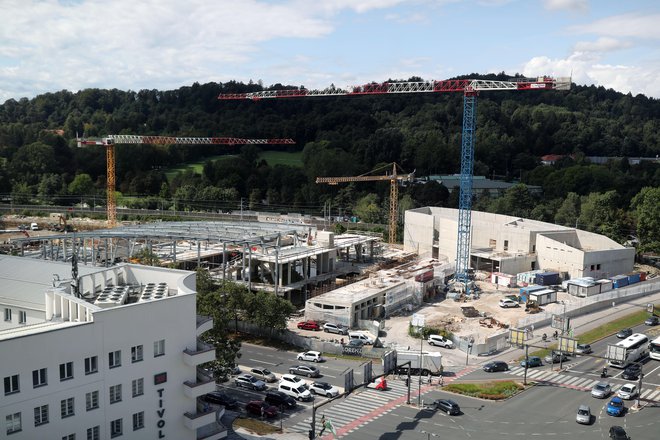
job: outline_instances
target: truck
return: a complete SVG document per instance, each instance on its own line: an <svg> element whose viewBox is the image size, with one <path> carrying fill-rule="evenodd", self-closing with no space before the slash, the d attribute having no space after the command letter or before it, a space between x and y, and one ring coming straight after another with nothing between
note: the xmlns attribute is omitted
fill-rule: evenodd
<svg viewBox="0 0 660 440"><path fill-rule="evenodd" d="M443 371L442 360L442 354L438 352L420 351L408 350L397 350L396 364L398 374L407 374L409 365L403 366L400 365L410 361L410 375L428 375L437 376L441 375Z"/></svg>

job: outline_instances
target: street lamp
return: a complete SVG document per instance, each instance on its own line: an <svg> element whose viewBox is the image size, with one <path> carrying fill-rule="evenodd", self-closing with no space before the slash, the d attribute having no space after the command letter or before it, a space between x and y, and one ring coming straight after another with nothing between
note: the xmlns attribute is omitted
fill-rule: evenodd
<svg viewBox="0 0 660 440"><path fill-rule="evenodd" d="M468 343L466 351L466 366L468 365L469 359L469 355L475 341L473 337L470 337L469 341L468 339Z"/></svg>
<svg viewBox="0 0 660 440"><path fill-rule="evenodd" d="M430 440L431 436L436 437L438 437L438 435L434 433L431 433L423 430L419 432L427 435L427 440Z"/></svg>

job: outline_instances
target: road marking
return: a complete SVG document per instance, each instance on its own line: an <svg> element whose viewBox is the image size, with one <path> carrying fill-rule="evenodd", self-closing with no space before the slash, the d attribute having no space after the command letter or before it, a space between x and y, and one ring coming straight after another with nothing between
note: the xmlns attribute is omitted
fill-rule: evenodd
<svg viewBox="0 0 660 440"><path fill-rule="evenodd" d="M574 377L564 382L565 385L569 385L571 384L575 385L575 383L581 380L583 380L579 377Z"/></svg>
<svg viewBox="0 0 660 440"><path fill-rule="evenodd" d="M251 361L265 364L269 365L276 366L280 365L282 363L276 363L268 362L258 359L248 359Z"/></svg>

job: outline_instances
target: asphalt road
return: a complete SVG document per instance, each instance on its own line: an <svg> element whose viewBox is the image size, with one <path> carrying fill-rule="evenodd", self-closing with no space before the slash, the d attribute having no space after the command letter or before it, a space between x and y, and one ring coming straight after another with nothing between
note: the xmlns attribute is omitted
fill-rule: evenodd
<svg viewBox="0 0 660 440"><path fill-rule="evenodd" d="M537 386L505 402L490 402L432 390L424 396L424 401L440 398L450 398L458 402L463 412L461 416L448 416L444 413L426 409L420 410L414 406L402 405L351 432L347 438L354 440L419 440L437 438L463 440L494 440L520 438L602 440L608 437L608 431L611 425L624 426L633 440L657 440L660 432L660 410L656 407L648 407L636 413L628 412L622 417L617 418L606 415L604 408L608 400L594 399L586 392L556 387ZM592 425L579 425L574 421L579 404L588 404L592 412Z"/></svg>

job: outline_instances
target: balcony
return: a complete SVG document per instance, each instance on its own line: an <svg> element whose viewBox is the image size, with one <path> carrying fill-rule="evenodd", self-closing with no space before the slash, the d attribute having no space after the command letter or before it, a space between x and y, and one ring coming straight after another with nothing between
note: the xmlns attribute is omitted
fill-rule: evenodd
<svg viewBox="0 0 660 440"><path fill-rule="evenodd" d="M186 364L190 366L196 366L208 362L215 360L215 347L198 340L194 349L186 348L183 352L183 359Z"/></svg>
<svg viewBox="0 0 660 440"><path fill-rule="evenodd" d="M227 428L220 423L216 422L197 429L196 436L196 440L216 440L223 439L227 437Z"/></svg>
<svg viewBox="0 0 660 440"><path fill-rule="evenodd" d="M206 406L198 405L195 413L189 412L184 413L184 424L187 428L195 431L208 425L216 422L216 411L210 406Z"/></svg>
<svg viewBox="0 0 660 440"><path fill-rule="evenodd" d="M200 336L207 331L211 330L213 327L213 320L211 317L198 315L196 316L197 322L197 326L196 330L198 338Z"/></svg>
<svg viewBox="0 0 660 440"><path fill-rule="evenodd" d="M184 389L184 393L188 398L194 399L210 392L216 390L216 386L215 382L212 377L207 375L199 369L197 369L196 377L196 381L185 381L183 384Z"/></svg>

